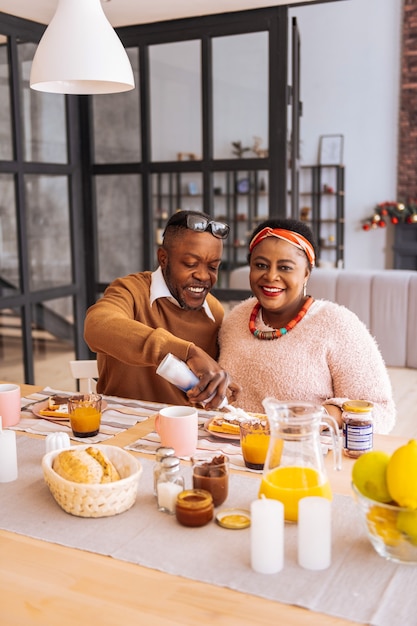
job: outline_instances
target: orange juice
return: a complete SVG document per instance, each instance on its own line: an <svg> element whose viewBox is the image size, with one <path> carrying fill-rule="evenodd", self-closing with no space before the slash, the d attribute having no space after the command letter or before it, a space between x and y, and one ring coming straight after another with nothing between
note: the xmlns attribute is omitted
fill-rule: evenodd
<svg viewBox="0 0 417 626"><path fill-rule="evenodd" d="M70 417L71 427L75 436L84 437L95 436L99 431L101 416L101 412L92 406L82 406L76 408L70 412Z"/></svg>
<svg viewBox="0 0 417 626"><path fill-rule="evenodd" d="M253 469L263 469L269 445L270 435L260 431L255 431L244 435L241 440L241 448L246 467Z"/></svg>
<svg viewBox="0 0 417 626"><path fill-rule="evenodd" d="M332 495L329 481L321 482L319 473L314 468L306 467L289 466L287 467L278 467L270 471L267 475L263 477L260 488L259 496L263 495L268 498L279 500L284 504L284 512L285 520L290 521L298 521L298 503L301 498L309 496L320 496L332 500Z"/></svg>

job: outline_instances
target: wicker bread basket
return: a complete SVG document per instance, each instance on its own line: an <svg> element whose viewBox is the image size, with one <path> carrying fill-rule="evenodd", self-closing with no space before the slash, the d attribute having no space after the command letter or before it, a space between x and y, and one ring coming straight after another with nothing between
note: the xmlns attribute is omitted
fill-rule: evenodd
<svg viewBox="0 0 417 626"><path fill-rule="evenodd" d="M106 454L109 459L115 466L122 478L118 481L101 484L76 483L65 479L56 473L52 468L53 460L63 450L56 450L46 453L42 460L42 467L45 480L54 498L64 511L76 516L94 518L112 516L128 510L136 501L139 480L142 473L142 467L135 457L126 451L115 446L97 445L96 447ZM90 447L86 445L77 447L85 448Z"/></svg>

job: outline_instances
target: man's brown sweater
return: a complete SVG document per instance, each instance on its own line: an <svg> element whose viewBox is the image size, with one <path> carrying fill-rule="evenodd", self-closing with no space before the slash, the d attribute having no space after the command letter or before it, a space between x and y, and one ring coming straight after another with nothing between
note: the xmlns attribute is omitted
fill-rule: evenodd
<svg viewBox="0 0 417 626"><path fill-rule="evenodd" d="M141 272L117 279L106 290L103 298L88 309L85 322L85 339L91 350L97 353L99 376L97 391L102 394L173 404L188 404L186 394L156 374L156 368L169 351L185 362L191 343L199 346L216 360L218 356L218 332L224 316L223 306L209 293L207 300L215 320L210 319L204 310L184 310L166 298L159 298L150 305L151 272Z"/></svg>

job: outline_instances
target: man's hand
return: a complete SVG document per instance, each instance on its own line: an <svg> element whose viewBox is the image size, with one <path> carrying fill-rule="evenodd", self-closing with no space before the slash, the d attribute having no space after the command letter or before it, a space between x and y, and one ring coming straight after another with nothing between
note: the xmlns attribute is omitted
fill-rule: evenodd
<svg viewBox="0 0 417 626"><path fill-rule="evenodd" d="M240 390L240 385L232 382L227 372L220 367L218 363L199 347L194 345L190 349L187 364L199 379L199 383L187 393L190 402L194 404L204 404L204 408L209 409L217 409L227 396L228 389L230 394L227 402L235 400Z"/></svg>

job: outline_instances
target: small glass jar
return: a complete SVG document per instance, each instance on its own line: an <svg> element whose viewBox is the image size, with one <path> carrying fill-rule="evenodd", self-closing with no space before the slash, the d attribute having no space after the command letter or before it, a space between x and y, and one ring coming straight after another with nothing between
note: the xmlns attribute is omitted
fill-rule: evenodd
<svg viewBox="0 0 417 626"><path fill-rule="evenodd" d="M213 519L214 512L214 508L212 496L208 491L200 489L185 490L177 495L175 511L177 520L180 524L190 527L195 527L204 526Z"/></svg>
<svg viewBox="0 0 417 626"><path fill-rule="evenodd" d="M158 510L171 514L175 514L175 506L177 497L180 492L184 490L184 478L180 474L180 459L174 456L171 456L161 459L161 472L157 481L157 494Z"/></svg>
<svg viewBox="0 0 417 626"><path fill-rule="evenodd" d="M175 456L175 452L174 448L161 446L157 448L155 456L155 464L153 469L154 485L154 495L157 496L157 491L156 487L157 485L157 481L162 469L161 463L162 459L171 456Z"/></svg>
<svg viewBox="0 0 417 626"><path fill-rule="evenodd" d="M372 415L373 403L366 401L357 400L345 402L342 406L342 422L343 444L343 450L345 455L352 458L357 458L363 454L373 449L373 417Z"/></svg>
<svg viewBox="0 0 417 626"><path fill-rule="evenodd" d="M212 496L214 507L221 505L226 499L228 495L229 469L229 458L224 454L217 452L202 452L192 456L192 466L193 488L208 491Z"/></svg>

